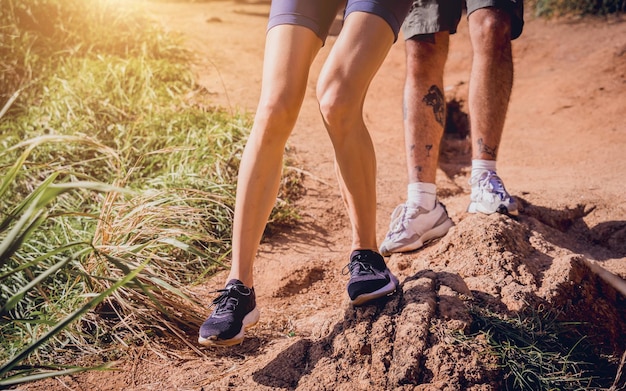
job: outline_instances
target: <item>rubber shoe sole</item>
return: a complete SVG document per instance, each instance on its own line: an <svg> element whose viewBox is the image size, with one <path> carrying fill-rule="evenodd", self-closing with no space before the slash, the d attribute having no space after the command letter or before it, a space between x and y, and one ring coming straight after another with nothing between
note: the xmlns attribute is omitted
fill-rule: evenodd
<svg viewBox="0 0 626 391"><path fill-rule="evenodd" d="M216 336L212 336L208 338L198 337L198 343L204 346L220 346L225 347L240 344L243 342L245 335L245 331L251 328L257 324L260 318L260 312L256 306L253 310L244 317L241 330L233 338L224 340L225 339L220 339Z"/></svg>
<svg viewBox="0 0 626 391"><path fill-rule="evenodd" d="M390 250L386 247L381 247L380 249L381 255L385 256L389 256L393 253L397 253L414 251L422 247L427 243L432 240L440 238L446 235L450 228L454 226L454 224L450 218L447 218L444 222L437 226L426 232L420 237L416 241L408 243L404 246L396 248Z"/></svg>
<svg viewBox="0 0 626 391"><path fill-rule="evenodd" d="M399 281L394 275L389 272L390 276L390 282L386 285L379 289L373 292L359 295L355 299L350 302L353 306L361 306L371 301L382 297L389 296L395 293L399 285Z"/></svg>
<svg viewBox="0 0 626 391"><path fill-rule="evenodd" d="M484 205L478 202L471 202L467 208L468 213L476 213L478 212L489 215L494 213L498 213L506 215L514 216L518 216L519 213L517 209L509 210L506 205L502 204L493 209L485 207Z"/></svg>

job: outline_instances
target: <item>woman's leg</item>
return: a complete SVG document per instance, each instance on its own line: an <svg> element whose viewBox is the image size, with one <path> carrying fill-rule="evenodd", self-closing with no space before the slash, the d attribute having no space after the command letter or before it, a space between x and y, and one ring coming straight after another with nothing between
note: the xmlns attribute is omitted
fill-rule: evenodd
<svg viewBox="0 0 626 391"><path fill-rule="evenodd" d="M268 30L265 54L261 96L250 136L246 144L239 170L232 241L232 264L227 284L213 303L215 307L212 313L200 328L198 342L204 345L227 346L243 342L245 329L257 323L260 315L257 308L253 286L253 263L263 231L270 213L275 203L282 171L282 162L285 144L293 128L303 100L310 66L323 41L310 29L294 25L278 25Z"/></svg>
<svg viewBox="0 0 626 391"><path fill-rule="evenodd" d="M282 170L283 155L286 142L295 124L305 93L310 65L323 43L310 29L293 25L280 25L268 30L265 52L261 95L252 129L244 151L239 170L232 241L232 264L229 279L238 279L248 286L253 286L253 262L267 221L276 201Z"/></svg>
<svg viewBox="0 0 626 391"><path fill-rule="evenodd" d="M317 91L321 112L335 151L336 169L341 191L352 225L352 249L366 249L377 251L376 232L376 162L374 149L370 136L363 119L363 106L367 90L375 74L382 64L394 40L394 34L388 23L374 14L362 12L352 12L346 19L342 30L323 68L318 82Z"/></svg>
<svg viewBox="0 0 626 391"><path fill-rule="evenodd" d="M318 97L323 118L335 150L335 166L342 194L352 225L352 250L347 268L350 274L347 291L353 305L363 305L374 299L391 294L397 289L398 280L388 269L382 256L378 253L376 238L376 159L371 139L363 119L363 105L368 87L394 41L394 33L387 22L374 14L365 12L352 12L347 16L343 29L324 66L318 84Z"/></svg>

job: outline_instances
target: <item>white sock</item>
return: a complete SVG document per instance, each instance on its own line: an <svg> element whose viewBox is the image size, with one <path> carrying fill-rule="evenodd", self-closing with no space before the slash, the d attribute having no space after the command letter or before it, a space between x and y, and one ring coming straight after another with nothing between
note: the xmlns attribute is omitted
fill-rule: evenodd
<svg viewBox="0 0 626 391"><path fill-rule="evenodd" d="M484 171L492 171L496 172L496 161L494 160L489 160L475 159L473 160L472 161L472 169L471 176L474 177L477 175L479 175Z"/></svg>
<svg viewBox="0 0 626 391"><path fill-rule="evenodd" d="M420 206L428 210L433 210L435 206L436 198L436 185L432 183L419 182L415 182L408 185L408 195L407 204L415 207Z"/></svg>

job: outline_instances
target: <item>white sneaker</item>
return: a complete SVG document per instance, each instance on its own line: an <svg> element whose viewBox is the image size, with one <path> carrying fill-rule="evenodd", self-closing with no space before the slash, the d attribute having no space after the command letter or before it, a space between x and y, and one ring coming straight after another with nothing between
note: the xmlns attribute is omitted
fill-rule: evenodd
<svg viewBox="0 0 626 391"><path fill-rule="evenodd" d="M396 252L406 252L415 250L423 246L427 241L444 236L454 224L448 216L446 209L440 202L436 202L435 208L429 211L421 207L415 207L405 204L398 205L392 214L389 230L380 248L380 252L384 257Z"/></svg>
<svg viewBox="0 0 626 391"><path fill-rule="evenodd" d="M502 181L494 171L486 170L479 175L474 176L470 179L471 191L471 202L467 210L470 214L480 212L486 214L501 213L515 216L519 214L516 200L507 192Z"/></svg>

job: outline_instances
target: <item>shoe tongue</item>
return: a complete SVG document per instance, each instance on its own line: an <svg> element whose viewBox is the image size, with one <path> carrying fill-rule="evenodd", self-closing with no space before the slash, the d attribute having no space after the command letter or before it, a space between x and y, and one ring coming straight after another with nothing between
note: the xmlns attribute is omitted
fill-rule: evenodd
<svg viewBox="0 0 626 391"><path fill-rule="evenodd" d="M226 288L236 285L238 285L245 286L242 281L241 281L237 279L230 279L226 285Z"/></svg>
<svg viewBox="0 0 626 391"><path fill-rule="evenodd" d="M350 256L351 261L352 260L356 258L359 260L364 260L369 254L370 253L374 252L370 250L353 250Z"/></svg>

